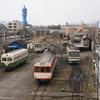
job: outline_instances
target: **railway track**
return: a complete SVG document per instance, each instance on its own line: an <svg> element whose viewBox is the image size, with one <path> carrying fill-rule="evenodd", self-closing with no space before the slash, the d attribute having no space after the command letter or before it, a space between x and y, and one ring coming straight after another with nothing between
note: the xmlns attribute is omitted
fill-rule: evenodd
<svg viewBox="0 0 100 100"><path fill-rule="evenodd" d="M71 79L71 84L72 84L72 100L76 100L77 97L77 100L82 100L82 74L80 68L78 66L75 66L73 67L73 72L72 72L72 79ZM75 99L74 99L75 98Z"/></svg>
<svg viewBox="0 0 100 100"><path fill-rule="evenodd" d="M8 74L10 72L6 72L4 71L0 73L0 79Z"/></svg>
<svg viewBox="0 0 100 100"><path fill-rule="evenodd" d="M59 69L58 72L54 73L55 75L56 73L56 77L53 78L54 84L58 83L57 84L57 86L61 88L58 90L60 91L46 91L45 86L43 89L42 86L39 86L39 90L37 87L37 91L33 92L34 95L32 95L33 99L31 100L45 100L45 97L48 100L87 100L89 99L88 95L87 97L83 94L87 92L87 86L86 88L88 81L89 77L88 77L91 70L90 71L91 67L90 69L91 65L91 54L87 55L87 53L84 55L83 53L82 56L83 57L81 63L79 64L74 65L72 64L68 64L68 62L66 67L62 66L61 65L63 64L58 61L57 69ZM71 87L67 88L69 85L67 85L68 84L68 80L66 80L67 75L66 77L65 73L65 71L68 76L73 70L76 70L75 69L80 71L74 72L78 74L75 75L79 77L77 78L78 77L75 77L81 81L76 80L79 81L75 83L74 81L73 85L71 85ZM62 92L60 89L61 89L63 85L62 83L66 83L67 82L66 86L66 87L65 86L64 87L65 91ZM65 60L61 60L64 62L65 62ZM58 85L59 83L60 85ZM61 85L61 87L59 86ZM41 89L42 87L42 91ZM83 77L84 76L86 77Z"/></svg>
<svg viewBox="0 0 100 100"><path fill-rule="evenodd" d="M31 60L39 57L43 54L41 53L35 53L31 55L30 54L27 60Z"/></svg>
<svg viewBox="0 0 100 100"><path fill-rule="evenodd" d="M32 100L43 100L44 95L43 97L43 95L47 88L48 84L48 83L44 84L40 84L36 87L38 88L34 91L33 97L32 95Z"/></svg>
<svg viewBox="0 0 100 100"><path fill-rule="evenodd" d="M85 98L87 97L83 97L84 92L85 93L88 93L89 92L88 88L88 84L91 82L89 81L90 77L91 66L92 60L91 55L89 52L89 56L85 55L84 56L85 59L83 60L82 61L79 67L81 70L80 76L81 74L82 76L82 80L80 80L80 81L76 83L73 81L72 90L72 100L88 100L89 98L90 97ZM83 84L87 84L87 88L83 86L85 85ZM75 72L75 68L74 66L74 70ZM79 69L76 70L78 71ZM76 67L78 68L78 66Z"/></svg>
<svg viewBox="0 0 100 100"><path fill-rule="evenodd" d="M81 81L76 84L74 83L72 87L72 100L78 100L82 100L82 82ZM76 98L77 98L78 99L76 99Z"/></svg>

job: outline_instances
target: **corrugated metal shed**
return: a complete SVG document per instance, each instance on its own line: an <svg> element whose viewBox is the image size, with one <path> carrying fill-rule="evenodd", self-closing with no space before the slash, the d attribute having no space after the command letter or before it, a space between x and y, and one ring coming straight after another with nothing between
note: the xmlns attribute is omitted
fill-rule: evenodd
<svg viewBox="0 0 100 100"><path fill-rule="evenodd" d="M10 50L23 48L27 48L27 42L26 42L22 40L18 40L16 41L15 41L8 45L8 48L10 48Z"/></svg>
<svg viewBox="0 0 100 100"><path fill-rule="evenodd" d="M17 40L11 43L11 44L16 42L17 43L21 45L26 45L27 43L23 40Z"/></svg>

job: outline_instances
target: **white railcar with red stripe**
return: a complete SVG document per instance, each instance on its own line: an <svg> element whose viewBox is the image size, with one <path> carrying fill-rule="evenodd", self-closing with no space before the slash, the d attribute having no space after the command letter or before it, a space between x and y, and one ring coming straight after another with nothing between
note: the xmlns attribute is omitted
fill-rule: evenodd
<svg viewBox="0 0 100 100"><path fill-rule="evenodd" d="M57 61L56 55L55 54L50 52L46 52L46 53L42 55L34 65L34 79L35 79L39 81L47 81L52 79L52 75L55 67L55 65Z"/></svg>

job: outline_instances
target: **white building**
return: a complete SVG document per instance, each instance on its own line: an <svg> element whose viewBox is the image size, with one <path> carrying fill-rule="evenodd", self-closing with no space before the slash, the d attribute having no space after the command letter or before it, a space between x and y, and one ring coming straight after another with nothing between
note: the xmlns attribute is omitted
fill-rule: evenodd
<svg viewBox="0 0 100 100"><path fill-rule="evenodd" d="M17 30L23 29L23 23L22 22L17 20L13 20L12 22L8 22L7 28L8 26L8 32L11 33L17 33L19 31Z"/></svg>
<svg viewBox="0 0 100 100"><path fill-rule="evenodd" d="M66 25L60 25L61 29L64 30L66 29Z"/></svg>
<svg viewBox="0 0 100 100"><path fill-rule="evenodd" d="M65 33L65 30L63 29L50 29L50 33L52 33L56 31L60 33Z"/></svg>

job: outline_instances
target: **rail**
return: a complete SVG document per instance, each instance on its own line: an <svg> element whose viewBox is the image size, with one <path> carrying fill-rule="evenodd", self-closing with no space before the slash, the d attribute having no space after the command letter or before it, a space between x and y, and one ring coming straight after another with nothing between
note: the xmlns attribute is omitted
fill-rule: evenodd
<svg viewBox="0 0 100 100"><path fill-rule="evenodd" d="M43 95L46 90L46 89L48 85L48 83L44 84L41 84L39 83L36 90L35 91L32 97L32 100L34 100L38 97L41 97L36 100L38 100L43 100L44 95L43 97ZM39 94L41 95L36 95Z"/></svg>

